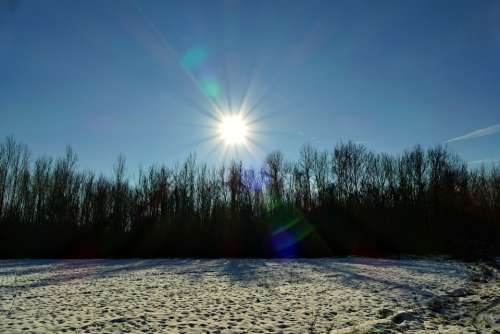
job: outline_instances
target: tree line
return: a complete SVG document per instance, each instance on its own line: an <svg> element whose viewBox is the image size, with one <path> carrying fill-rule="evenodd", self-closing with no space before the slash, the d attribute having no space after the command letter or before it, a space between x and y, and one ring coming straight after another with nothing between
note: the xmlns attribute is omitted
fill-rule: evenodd
<svg viewBox="0 0 500 334"><path fill-rule="evenodd" d="M126 175L125 160L121 155L115 163L112 176L99 175L91 171L79 171L76 154L68 147L64 156L56 159L45 157L32 159L28 148L9 136L0 146L0 257L143 257L186 256L209 257L229 256L250 257L302 256L308 257L353 254L371 256L411 254L423 255L444 254L461 257L500 255L500 167L470 169L464 161L441 145L426 150L417 146L398 155L371 152L364 146L350 142L337 144L332 151L320 151L308 145L303 146L297 161L287 161L279 150L269 154L260 169L247 168L239 161L213 168L199 162L192 154L183 162L172 167L156 165L140 170L137 178L130 180Z"/></svg>

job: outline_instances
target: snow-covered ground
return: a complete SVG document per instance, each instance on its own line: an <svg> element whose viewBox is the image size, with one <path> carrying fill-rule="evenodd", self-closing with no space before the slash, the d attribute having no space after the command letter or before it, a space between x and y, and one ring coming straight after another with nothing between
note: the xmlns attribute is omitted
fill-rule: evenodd
<svg viewBox="0 0 500 334"><path fill-rule="evenodd" d="M238 333L390 333L396 332L483 333L500 333L500 285L497 270L485 264L468 264L447 260L398 260L355 258L350 257L338 259L295 259L291 260L235 259L202 260L190 259L134 260L0 260L0 333L193 333L207 332Z"/></svg>

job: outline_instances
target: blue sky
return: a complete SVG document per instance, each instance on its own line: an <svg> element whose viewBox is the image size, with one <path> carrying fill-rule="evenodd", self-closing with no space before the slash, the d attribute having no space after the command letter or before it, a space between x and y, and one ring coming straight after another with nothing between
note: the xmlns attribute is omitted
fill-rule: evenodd
<svg viewBox="0 0 500 334"><path fill-rule="evenodd" d="M19 1L0 3L0 137L12 135L29 146L34 155L61 155L68 143L79 155L81 167L108 172L119 153L123 153L131 170L154 163L172 164L194 151L200 160L216 165L222 161L221 145L207 138L214 135L214 108L227 112L243 106L254 106L248 118L255 121L251 138L256 148L253 156L240 148L238 155L232 149L225 158L240 158L257 166L266 152L279 148L290 159L295 158L302 144L309 143L319 148L331 150L339 140L363 142L373 150L395 153L420 143L425 147L444 142L468 161L494 161L500 158L500 1L130 1Z"/></svg>

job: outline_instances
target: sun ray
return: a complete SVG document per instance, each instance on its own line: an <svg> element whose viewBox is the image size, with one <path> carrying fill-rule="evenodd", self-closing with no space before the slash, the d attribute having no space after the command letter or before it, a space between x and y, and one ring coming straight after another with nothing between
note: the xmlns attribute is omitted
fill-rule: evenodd
<svg viewBox="0 0 500 334"><path fill-rule="evenodd" d="M264 150L263 150L257 145L256 145L254 140L250 139L244 145L244 146L246 150L250 155L253 159L257 159L263 157L265 154Z"/></svg>
<svg viewBox="0 0 500 334"><path fill-rule="evenodd" d="M204 159L208 157L213 155L214 153L218 152L220 153L221 142L219 139L215 139L209 143L211 143L212 144L208 146L206 152L202 157Z"/></svg>
<svg viewBox="0 0 500 334"><path fill-rule="evenodd" d="M265 145L256 139L254 138L249 138L247 143L250 145L254 145L252 146L256 149L255 150L261 151L260 152L262 156L265 155Z"/></svg>
<svg viewBox="0 0 500 334"><path fill-rule="evenodd" d="M256 117L254 119L248 120L248 125L250 126L261 122L264 120L266 120L276 116L277 115L281 113L277 111L274 112L267 113Z"/></svg>

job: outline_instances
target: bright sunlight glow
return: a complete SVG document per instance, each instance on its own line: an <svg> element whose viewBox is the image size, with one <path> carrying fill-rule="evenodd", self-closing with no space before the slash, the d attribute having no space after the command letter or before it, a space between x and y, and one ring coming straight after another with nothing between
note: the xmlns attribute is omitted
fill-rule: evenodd
<svg viewBox="0 0 500 334"><path fill-rule="evenodd" d="M246 139L247 133L247 126L243 118L239 115L231 115L223 117L219 125L219 129L220 135L223 140L227 145L231 145L244 144Z"/></svg>

